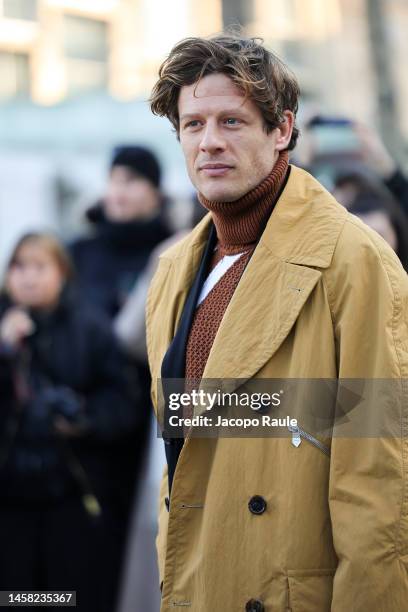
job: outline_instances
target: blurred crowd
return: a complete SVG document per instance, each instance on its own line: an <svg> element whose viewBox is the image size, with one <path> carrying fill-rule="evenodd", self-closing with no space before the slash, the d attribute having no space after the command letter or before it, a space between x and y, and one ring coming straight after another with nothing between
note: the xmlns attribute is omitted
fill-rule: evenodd
<svg viewBox="0 0 408 612"><path fill-rule="evenodd" d="M145 570L154 566L154 535L156 520L156 501L147 495L144 486L149 479L158 482L161 463L151 458L157 452L150 400L150 381L146 358L144 312L148 287L161 251L181 237L172 224L174 202L161 191L162 170L154 154L143 146L117 146L112 153L104 197L89 208L87 213L88 233L65 245L57 236L34 229L17 240L6 267L0 298L0 535L0 590L77 590L77 609L86 612L157 611L159 592L154 573ZM374 130L349 120L314 115L303 125L302 144L292 161L306 168L330 189L338 201L378 232L395 250L404 266L408 270L408 180ZM192 194L189 218L183 225L194 226L205 212Z"/></svg>

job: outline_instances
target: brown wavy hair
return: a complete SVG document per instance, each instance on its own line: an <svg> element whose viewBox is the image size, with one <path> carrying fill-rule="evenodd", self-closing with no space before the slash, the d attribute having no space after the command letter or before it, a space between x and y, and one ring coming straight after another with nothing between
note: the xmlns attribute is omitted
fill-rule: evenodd
<svg viewBox="0 0 408 612"><path fill-rule="evenodd" d="M232 33L226 33L207 38L192 37L184 39L175 45L159 69L159 78L154 87L150 99L151 110L154 114L168 118L179 135L178 97L181 88L198 82L205 76L215 73L225 73L243 92L246 97L251 99L261 111L265 128L268 133L280 125L285 119L283 112L290 109L296 117L298 108L299 86L296 78L286 65L273 53L263 46L263 40L258 38L248 38ZM299 132L295 124L290 142L287 148L291 150L295 147Z"/></svg>

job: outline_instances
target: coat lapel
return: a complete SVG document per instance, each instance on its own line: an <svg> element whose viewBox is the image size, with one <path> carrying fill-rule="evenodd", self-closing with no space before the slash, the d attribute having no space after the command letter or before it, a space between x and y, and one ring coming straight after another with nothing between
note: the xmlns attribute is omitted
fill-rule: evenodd
<svg viewBox="0 0 408 612"><path fill-rule="evenodd" d="M203 376L203 388L213 384L212 380L217 379L216 383L219 388L220 378L225 381L230 392L255 375L258 370L273 356L288 335L313 289L321 276L321 271L285 262L271 255L266 246L259 244L245 271L226 311L212 347ZM197 415L203 411L198 408Z"/></svg>
<svg viewBox="0 0 408 612"><path fill-rule="evenodd" d="M195 258L193 258L193 281L187 295L185 302L180 304L179 311L183 312L176 317L174 330L169 330L172 340L162 363L161 374L163 379L170 378L184 378L185 372L185 363L186 347L190 330L194 317L197 302L201 288L205 280L209 263L213 255L214 247L216 243L216 237L215 228L212 227L205 247L204 252L201 256L197 253ZM197 262L201 259L200 263L196 272Z"/></svg>
<svg viewBox="0 0 408 612"><path fill-rule="evenodd" d="M208 240L212 225L209 214L186 238L174 245L160 256L160 264L149 291L148 306L148 312L154 313L154 317L149 323L151 328L160 328L160 334L151 335L156 341L152 355L151 365L152 373L159 377L163 358L177 332L189 297L194 284L202 262L203 255L208 245ZM154 303L149 300L152 293L155 297ZM152 285L157 284L157 289Z"/></svg>
<svg viewBox="0 0 408 612"><path fill-rule="evenodd" d="M252 378L277 351L294 325L302 309L321 276L321 270L329 266L333 255L338 236L347 216L346 212L319 183L304 171L292 166L289 180L274 210L257 247L236 289L225 313L211 350L203 376L202 387L219 386L222 378L227 391L231 392L247 380ZM201 414L205 409L198 407L196 414Z"/></svg>
<svg viewBox="0 0 408 612"><path fill-rule="evenodd" d="M295 323L303 307L321 276L320 270L330 265L337 239L347 215L346 211L307 173L295 167L291 167L291 174L258 245L237 287L225 313L211 350L202 379L228 379L228 390L233 391L231 378L237 380L235 388L245 380L252 378L280 347ZM166 282L167 296L163 297L171 315L166 328L168 340L172 339L176 332L187 296L187 288L193 284L207 240L211 218L208 214L186 240L167 256L172 262ZM199 407L197 413L203 412Z"/></svg>

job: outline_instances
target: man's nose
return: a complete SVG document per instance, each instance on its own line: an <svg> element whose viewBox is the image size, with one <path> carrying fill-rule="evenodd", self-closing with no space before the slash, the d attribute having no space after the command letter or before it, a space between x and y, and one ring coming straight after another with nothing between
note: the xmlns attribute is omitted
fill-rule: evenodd
<svg viewBox="0 0 408 612"><path fill-rule="evenodd" d="M208 122L205 127L202 136L200 144L200 150L211 154L225 150L226 146L225 139L224 139L218 126L210 122Z"/></svg>

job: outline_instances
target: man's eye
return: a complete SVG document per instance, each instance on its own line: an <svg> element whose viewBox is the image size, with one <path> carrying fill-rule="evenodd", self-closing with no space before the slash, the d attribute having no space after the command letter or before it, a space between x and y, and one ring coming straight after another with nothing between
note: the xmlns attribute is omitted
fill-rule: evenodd
<svg viewBox="0 0 408 612"><path fill-rule="evenodd" d="M184 127L186 128L191 127L196 127L200 124L199 120L192 120L188 122L187 122Z"/></svg>
<svg viewBox="0 0 408 612"><path fill-rule="evenodd" d="M239 124L239 120L235 118L231 117L225 120L225 123L228 125L235 125Z"/></svg>

